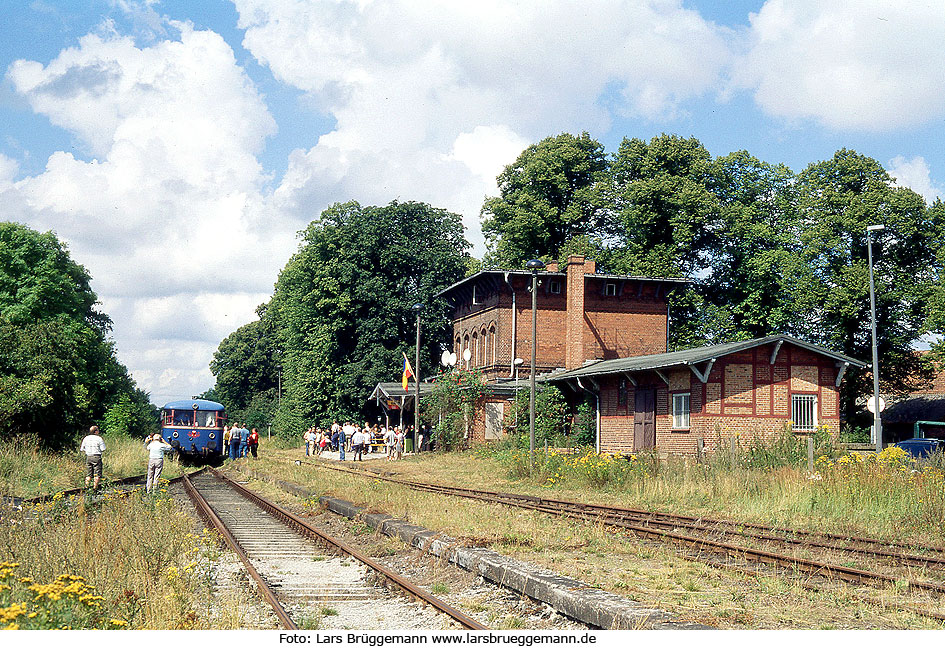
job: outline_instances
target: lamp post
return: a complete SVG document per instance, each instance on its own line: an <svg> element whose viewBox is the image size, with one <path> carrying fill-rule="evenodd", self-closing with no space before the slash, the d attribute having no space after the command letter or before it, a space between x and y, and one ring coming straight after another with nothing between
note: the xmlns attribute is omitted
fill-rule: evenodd
<svg viewBox="0 0 945 650"><path fill-rule="evenodd" d="M414 434L414 441L415 453L419 453L419 448L416 446L419 439L420 399L420 315L423 308L423 304L415 303L412 308L416 313L416 338L415 361L415 380L416 384L415 403Z"/></svg>
<svg viewBox="0 0 945 650"><path fill-rule="evenodd" d="M872 255L872 233L883 231L886 227L882 224L867 226L868 262L871 318L872 352L872 369L874 393L873 398L874 428L875 443L877 455L882 451L882 425L880 405L879 380L879 371L877 338L875 292Z"/></svg>
<svg viewBox="0 0 945 650"><path fill-rule="evenodd" d="M529 429L529 445L529 464L530 472L533 471L534 465L535 427L535 393L536 371L537 329L537 279L538 271L544 268L545 264L541 260L533 259L526 264L526 268L532 272L532 282L531 286L532 300L532 339L529 408L530 412Z"/></svg>

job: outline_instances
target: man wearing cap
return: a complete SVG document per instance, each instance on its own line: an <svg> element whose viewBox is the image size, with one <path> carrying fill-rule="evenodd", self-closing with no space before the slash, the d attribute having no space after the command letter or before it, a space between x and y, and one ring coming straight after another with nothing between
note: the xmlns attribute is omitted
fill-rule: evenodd
<svg viewBox="0 0 945 650"><path fill-rule="evenodd" d="M163 468L164 458L164 454L174 449L163 439L160 433L154 433L146 447L149 453L149 457L147 475L146 492L151 493L157 488L159 478Z"/></svg>
<svg viewBox="0 0 945 650"><path fill-rule="evenodd" d="M99 434L99 428L96 426L92 426L88 434L81 442L80 449L87 455L87 475L85 481L86 488L88 488L91 480L94 478L93 490L98 490L100 483L103 469L102 454L106 447L104 440Z"/></svg>

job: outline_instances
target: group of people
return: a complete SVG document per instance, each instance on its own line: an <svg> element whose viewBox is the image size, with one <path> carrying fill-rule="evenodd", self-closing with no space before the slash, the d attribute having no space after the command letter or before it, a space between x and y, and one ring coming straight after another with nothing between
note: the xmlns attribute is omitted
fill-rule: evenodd
<svg viewBox="0 0 945 650"><path fill-rule="evenodd" d="M101 482L103 467L102 453L106 450L106 445L97 426L91 426L88 435L84 437L80 445L80 450L86 454L87 470L85 482L86 488L93 487L94 490L98 490ZM163 438L159 432L145 438L145 446L149 456L147 472L146 493L152 493L157 489L159 478L162 472L165 454L173 449Z"/></svg>
<svg viewBox="0 0 945 650"><path fill-rule="evenodd" d="M339 453L339 460L345 460L346 452L353 454L353 460L362 461L365 453L369 452L372 444L384 446L386 459L391 460L400 460L404 451L405 439L409 436L409 432L398 426L389 428L385 426L373 425L366 422L362 428L349 421L342 425L335 421L330 428L311 427L302 435L306 456L314 455L319 456L327 449Z"/></svg>
<svg viewBox="0 0 945 650"><path fill-rule="evenodd" d="M245 423L234 423L224 427L223 438L224 447L228 452L228 457L233 460L240 458L247 457L250 453L254 458L258 458L259 433L255 427L251 431L247 429Z"/></svg>

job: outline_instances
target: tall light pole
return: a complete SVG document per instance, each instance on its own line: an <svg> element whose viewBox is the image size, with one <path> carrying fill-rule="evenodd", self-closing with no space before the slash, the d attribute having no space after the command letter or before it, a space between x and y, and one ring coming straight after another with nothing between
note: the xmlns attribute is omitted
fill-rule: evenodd
<svg viewBox="0 0 945 650"><path fill-rule="evenodd" d="M526 268L532 272L531 292L532 296L532 340L530 386L530 401L529 442L530 446L529 463L530 472L534 469L535 426L535 396L536 374L537 328L537 279L538 271L544 268L545 264L541 260L533 259L526 264Z"/></svg>
<svg viewBox="0 0 945 650"><path fill-rule="evenodd" d="M868 260L871 318L872 350L872 367L874 394L872 399L873 403L875 444L877 454L882 451L882 425L880 405L878 349L877 342L876 309L872 254L872 232L884 231L885 225L872 225L867 227Z"/></svg>
<svg viewBox="0 0 945 650"><path fill-rule="evenodd" d="M415 380L416 384L415 403L414 434L414 441L415 453L419 453L419 449L417 443L419 439L420 403L420 314L423 308L423 304L415 303L412 308L416 313L416 338L415 361Z"/></svg>

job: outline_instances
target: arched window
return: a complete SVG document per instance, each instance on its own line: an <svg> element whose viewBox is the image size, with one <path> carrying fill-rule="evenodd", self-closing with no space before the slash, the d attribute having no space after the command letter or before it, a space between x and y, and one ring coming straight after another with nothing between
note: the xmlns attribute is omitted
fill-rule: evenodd
<svg viewBox="0 0 945 650"><path fill-rule="evenodd" d="M479 366L484 368L487 364L489 340L487 330L483 327L480 334L480 343Z"/></svg>
<svg viewBox="0 0 945 650"><path fill-rule="evenodd" d="M496 327L495 323L491 323L489 331L489 339L491 344L490 355L490 364L494 366L497 364L497 346Z"/></svg>

